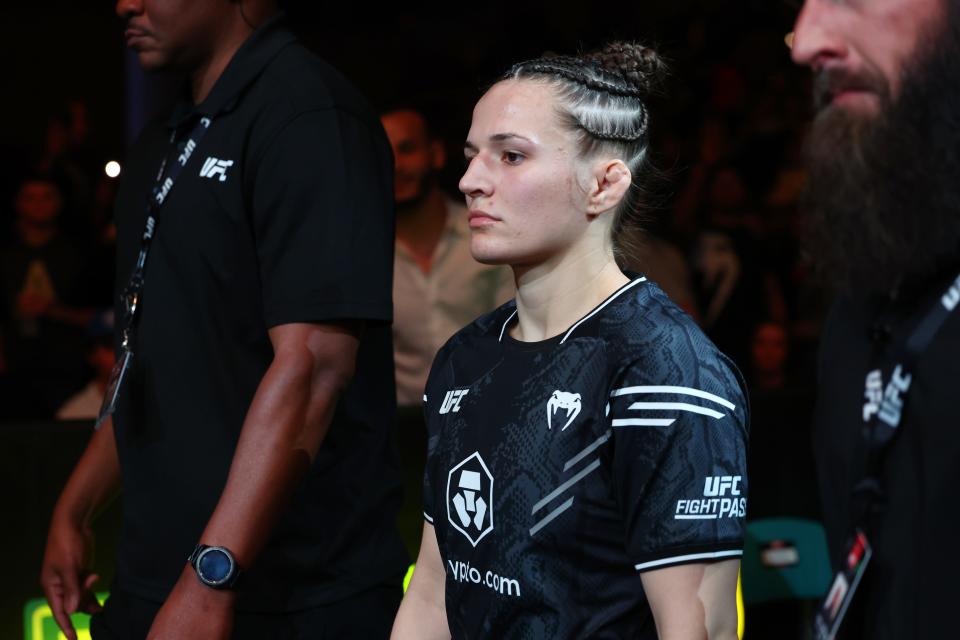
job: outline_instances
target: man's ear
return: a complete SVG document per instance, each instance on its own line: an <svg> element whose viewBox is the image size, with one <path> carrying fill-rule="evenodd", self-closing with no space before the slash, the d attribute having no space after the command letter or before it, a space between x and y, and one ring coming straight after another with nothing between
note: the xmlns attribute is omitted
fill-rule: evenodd
<svg viewBox="0 0 960 640"><path fill-rule="evenodd" d="M431 155L431 166L434 171L440 171L445 167L446 161L446 149L442 140L433 140L429 142Z"/></svg>
<svg viewBox="0 0 960 640"><path fill-rule="evenodd" d="M632 183L632 174L629 168L619 159L602 161L595 168L591 176L590 187L588 194L587 213L596 216L617 207L626 195Z"/></svg>

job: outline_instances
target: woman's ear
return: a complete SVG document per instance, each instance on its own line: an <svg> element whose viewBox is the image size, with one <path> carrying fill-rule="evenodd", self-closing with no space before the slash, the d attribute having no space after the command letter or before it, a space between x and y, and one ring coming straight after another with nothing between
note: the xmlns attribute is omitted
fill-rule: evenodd
<svg viewBox="0 0 960 640"><path fill-rule="evenodd" d="M587 206L587 213L592 216L598 216L605 212L616 208L625 197L632 183L632 175L630 169L619 159L599 162L591 177Z"/></svg>

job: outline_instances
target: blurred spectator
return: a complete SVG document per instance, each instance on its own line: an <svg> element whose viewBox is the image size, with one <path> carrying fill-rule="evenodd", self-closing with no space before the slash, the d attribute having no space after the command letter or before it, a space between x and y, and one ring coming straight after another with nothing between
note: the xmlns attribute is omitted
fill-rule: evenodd
<svg viewBox="0 0 960 640"><path fill-rule="evenodd" d="M87 361L94 372L94 378L80 391L69 398L57 411L56 418L60 420L92 420L97 418L106 388L109 382L115 360L112 312L107 312L109 318L99 321L92 321L87 330Z"/></svg>
<svg viewBox="0 0 960 640"><path fill-rule="evenodd" d="M60 222L62 230L72 235L85 236L89 230L88 216L93 204L96 181L101 174L98 159L90 144L89 137L90 130L88 108L85 102L80 100L70 100L63 111L52 116L48 121L45 147L37 168L55 178L63 189L64 211Z"/></svg>
<svg viewBox="0 0 960 640"><path fill-rule="evenodd" d="M787 329L782 325L774 322L764 322L759 325L754 332L751 347L751 384L754 389L765 391L776 391L785 389L787 385L787 358L789 354Z"/></svg>
<svg viewBox="0 0 960 640"><path fill-rule="evenodd" d="M744 369L749 363L749 347L752 329L762 318L768 317L784 323L787 319L784 298L776 278L765 266L761 252L764 227L762 218L755 209L754 199L736 168L728 164L716 167L706 187L706 197L701 214L701 230L696 241L694 266L697 276L695 280L702 318L701 324L714 342Z"/></svg>
<svg viewBox="0 0 960 640"><path fill-rule="evenodd" d="M49 418L66 397L81 385L85 371L83 348L83 328L92 316L92 311L83 308L85 262L83 253L60 233L59 219L63 206L62 190L52 178L43 174L34 174L24 179L18 189L14 208L16 217L14 240L0 253L0 303L2 307L2 331L9 381L17 391L14 396L16 407L7 407L8 411L18 417Z"/></svg>
<svg viewBox="0 0 960 640"><path fill-rule="evenodd" d="M752 261L744 253L743 242L738 242L734 234L724 229L712 227L701 232L697 240L694 265L696 276L695 281L698 305L701 310L701 324L708 335L724 353L728 355L743 369L749 361L748 356L751 327L762 317L763 295L761 280Z"/></svg>
<svg viewBox="0 0 960 640"><path fill-rule="evenodd" d="M618 261L623 269L644 274L649 279L654 282L670 297L672 301L697 320L699 316L696 298L693 290L691 270L683 253L676 245L657 234L657 228L654 224L651 229L644 232L641 237L633 240L634 247L630 255L621 257Z"/></svg>
<svg viewBox="0 0 960 640"><path fill-rule="evenodd" d="M426 430L422 415L422 399L427 376L436 352L456 331L513 296L512 275L508 267L483 265L474 260L470 251L470 232L465 205L448 198L439 187L438 176L446 161L443 143L432 134L424 116L411 108L386 112L381 119L393 149L395 164L396 241L393 296L394 304L393 338L398 406L398 438L404 477L404 502L401 512L400 530L409 551L416 556L422 527L421 491L426 452Z"/></svg>
<svg viewBox="0 0 960 640"><path fill-rule="evenodd" d="M810 425L812 420L814 398L811 385L794 377L790 369L791 341L786 326L779 322L765 321L758 324L752 336L749 374L751 407L751 450L748 458L751 489L748 511L748 518L788 516L815 518L819 516L815 486L812 481L814 470Z"/></svg>
<svg viewBox="0 0 960 640"><path fill-rule="evenodd" d="M479 264L470 254L470 234L465 205L447 198L438 185L437 175L447 160L442 142L434 138L423 115L411 109L402 109L383 114L382 119L396 159L394 189L397 212L394 275L394 346L399 406L420 406L427 375L435 353L452 334L514 295L509 268Z"/></svg>
<svg viewBox="0 0 960 640"><path fill-rule="evenodd" d="M85 277L86 285L86 297L93 306L97 308L112 306L115 271L116 247L116 227L113 221L113 205L119 181L102 174L95 184L92 205L87 219L89 232L84 236L89 254L89 275Z"/></svg>

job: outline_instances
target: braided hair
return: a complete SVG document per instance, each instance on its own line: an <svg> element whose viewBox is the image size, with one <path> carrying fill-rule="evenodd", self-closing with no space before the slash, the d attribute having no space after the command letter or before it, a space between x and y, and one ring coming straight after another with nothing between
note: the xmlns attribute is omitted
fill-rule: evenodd
<svg viewBox="0 0 960 640"><path fill-rule="evenodd" d="M548 55L515 64L499 80L527 79L545 81L556 90L559 100L558 109L562 124L577 136L582 156L589 157L602 153L611 154L623 160L632 173L632 184L615 214L611 232L615 251L622 259L630 234L623 233L640 227L645 181L652 169L648 161L650 122L647 100L658 91L667 74L666 64L654 49L636 43L611 42L598 51L577 56Z"/></svg>

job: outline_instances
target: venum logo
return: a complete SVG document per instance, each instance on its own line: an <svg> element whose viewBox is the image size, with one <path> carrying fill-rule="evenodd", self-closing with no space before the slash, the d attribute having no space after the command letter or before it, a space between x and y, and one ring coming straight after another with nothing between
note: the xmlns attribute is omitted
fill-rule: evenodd
<svg viewBox="0 0 960 640"><path fill-rule="evenodd" d="M448 520L453 527L460 532L476 547L480 540L493 530L493 477L479 453L475 452L455 466L448 474L447 491L447 508Z"/></svg>
<svg viewBox="0 0 960 640"><path fill-rule="evenodd" d="M563 409L566 413L566 422L560 431L563 431L570 426L581 410L581 395L578 393L572 393L555 390L548 401L547 406L547 415L548 429L552 429L552 419L557 414L558 410Z"/></svg>
<svg viewBox="0 0 960 640"><path fill-rule="evenodd" d="M678 500L674 518L680 520L701 520L744 517L746 508L746 498L741 497L741 490L742 476L712 476L705 479L702 499L684 499Z"/></svg>
<svg viewBox="0 0 960 640"><path fill-rule="evenodd" d="M468 394L469 389L460 389L458 390L449 390L446 394L439 410L439 414L446 414L451 412L456 413L460 411L460 403L464 397Z"/></svg>

